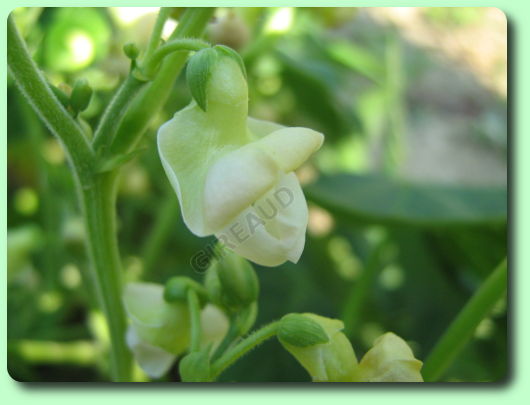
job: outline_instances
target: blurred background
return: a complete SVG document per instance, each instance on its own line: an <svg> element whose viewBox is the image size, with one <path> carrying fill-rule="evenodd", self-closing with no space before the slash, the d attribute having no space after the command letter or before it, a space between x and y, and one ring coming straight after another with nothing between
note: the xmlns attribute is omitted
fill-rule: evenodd
<svg viewBox="0 0 530 405"><path fill-rule="evenodd" d="M459 310L507 252L507 20L500 10L492 8L218 8L205 36L208 41L229 45L242 54L248 71L251 116L293 126L307 126L324 133L327 139L321 151L299 173L310 207L307 243L300 263L257 269L261 284L258 326L290 312L311 312L342 319L359 359L381 333L391 330L406 339L422 361ZM8 77L8 367L13 379L28 381L105 381L108 341L101 313L97 310L83 246L84 231L62 148L41 123ZM12 13L36 61L51 83L67 91L78 77L87 78L95 93L82 118L93 127L130 65L121 49L124 43L133 41L144 50L158 9L154 8L18 8ZM164 110L153 121L145 141L145 152L125 167L118 199L119 239L127 280L163 282L178 273L200 279L188 263L193 254L213 241L194 237L182 223L177 201L160 164L154 141L157 128L191 100L185 81L180 77ZM443 381L499 381L508 373L506 303L504 299L479 326L472 341L444 376ZM250 353L223 375L221 381L309 381L306 372L273 340ZM167 37L176 25L182 10L177 8L163 31ZM174 367L165 380L178 381L178 367ZM137 370L136 379L147 379Z"/></svg>

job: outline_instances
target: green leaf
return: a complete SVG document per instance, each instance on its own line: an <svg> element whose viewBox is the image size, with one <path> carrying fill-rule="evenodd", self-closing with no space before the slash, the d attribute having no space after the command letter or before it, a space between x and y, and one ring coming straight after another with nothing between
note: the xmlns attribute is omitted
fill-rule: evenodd
<svg viewBox="0 0 530 405"><path fill-rule="evenodd" d="M341 174L319 178L317 182L306 187L305 191L308 198L319 205L333 212L364 222L386 224L400 224L420 226L456 226L486 224L501 224L506 221L507 209L507 191L505 187L497 187L493 188L428 184L413 184L374 175L358 175Z"/></svg>
<svg viewBox="0 0 530 405"><path fill-rule="evenodd" d="M211 48L207 48L198 52L189 59L188 65L186 71L186 79L192 96L202 110L206 112L207 106L207 87L208 81L211 75L211 71L217 59L217 52Z"/></svg>

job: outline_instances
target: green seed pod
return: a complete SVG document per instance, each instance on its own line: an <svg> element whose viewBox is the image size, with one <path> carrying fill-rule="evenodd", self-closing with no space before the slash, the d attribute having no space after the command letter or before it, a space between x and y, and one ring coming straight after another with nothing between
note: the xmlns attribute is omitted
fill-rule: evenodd
<svg viewBox="0 0 530 405"><path fill-rule="evenodd" d="M211 300L218 305L232 311L237 311L248 306L257 300L259 293L259 282L256 274L252 266L247 260L228 250L224 250L222 258L213 260L207 272L205 283Z"/></svg>
<svg viewBox="0 0 530 405"><path fill-rule="evenodd" d="M203 286L191 279L187 277L181 276L176 276L178 277L173 277L167 281L164 290L164 300L167 302L179 302L177 301L185 302L187 298L188 289L191 288L195 290L199 298L202 307L206 303L207 299L207 293Z"/></svg>
<svg viewBox="0 0 530 405"><path fill-rule="evenodd" d="M134 60L138 57L139 54L139 50L135 43L128 43L123 46L123 50L125 54L129 59Z"/></svg>
<svg viewBox="0 0 530 405"><path fill-rule="evenodd" d="M211 381L210 374L210 363L207 349L202 351L190 353L181 359L179 366L180 375L183 382L207 382Z"/></svg>
<svg viewBox="0 0 530 405"><path fill-rule="evenodd" d="M278 332L278 338L282 343L286 343L298 347L306 347L326 343L330 340L320 324L308 317L301 314L292 313L284 316L280 322Z"/></svg>
<svg viewBox="0 0 530 405"><path fill-rule="evenodd" d="M74 85L70 98L70 104L75 113L85 110L88 106L93 92L87 80L83 78L78 79Z"/></svg>

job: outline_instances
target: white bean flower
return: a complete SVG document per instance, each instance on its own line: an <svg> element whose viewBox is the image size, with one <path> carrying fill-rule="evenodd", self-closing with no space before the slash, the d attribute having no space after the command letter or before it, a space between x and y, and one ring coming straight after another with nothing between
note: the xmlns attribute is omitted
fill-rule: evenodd
<svg viewBox="0 0 530 405"><path fill-rule="evenodd" d="M307 203L294 171L304 163L323 143L324 135L310 129L296 127L288 128L271 122L261 121L248 117L248 92L244 69L232 50L218 46L200 51L190 61L188 68L188 82L195 100L159 128L158 135L158 149L163 166L179 200L184 222L193 233L199 236L215 235L223 244L245 258L263 266L277 266L288 260L297 263L304 248L308 216Z"/></svg>

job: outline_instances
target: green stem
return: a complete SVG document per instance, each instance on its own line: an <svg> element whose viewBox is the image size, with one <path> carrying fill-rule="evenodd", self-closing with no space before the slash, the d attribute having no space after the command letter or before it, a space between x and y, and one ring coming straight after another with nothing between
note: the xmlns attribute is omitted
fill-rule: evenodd
<svg viewBox="0 0 530 405"><path fill-rule="evenodd" d="M143 59L149 59L160 43L164 25L168 18L171 12L171 8L165 7L161 7L157 16L157 19L154 26L147 46L145 55Z"/></svg>
<svg viewBox="0 0 530 405"><path fill-rule="evenodd" d="M111 375L115 381L130 381L131 357L125 339L127 323L122 303L122 273L116 234L115 202L116 196L117 172L108 172L94 178L91 184L85 185L81 192L81 199L87 235L88 250L94 272L95 284L100 302L108 324L111 342Z"/></svg>
<svg viewBox="0 0 530 405"><path fill-rule="evenodd" d="M189 308L190 320L190 352L196 352L200 350L201 336L200 308L200 306L196 291L192 288L188 288L187 299Z"/></svg>
<svg viewBox="0 0 530 405"><path fill-rule="evenodd" d="M104 113L95 132L93 143L94 150L99 151L106 146L110 145L113 139L117 127L125 112L125 108L131 101L136 94L145 83L135 78L133 74L129 74L116 93L108 107L106 108Z"/></svg>
<svg viewBox="0 0 530 405"><path fill-rule="evenodd" d="M156 73L156 69L165 57L174 52L181 51L198 51L208 47L211 45L204 41L197 39L183 38L185 39L176 39L163 45L152 54L150 58L146 58L145 63L141 70L146 77L151 77Z"/></svg>
<svg viewBox="0 0 530 405"><path fill-rule="evenodd" d="M230 320L230 325L228 330L223 339L219 345L216 349L212 357L212 361L214 361L221 357L221 356L228 348L234 340L238 335L239 327L236 320L237 320L236 316L232 316Z"/></svg>
<svg viewBox="0 0 530 405"><path fill-rule="evenodd" d="M8 43L7 52L8 65L18 87L36 112L53 134L60 139L64 146L78 180L90 178L93 161L93 152L81 129L59 101L52 91L38 68L30 56L25 43L18 31L12 17L9 15L8 22L7 39Z"/></svg>
<svg viewBox="0 0 530 405"><path fill-rule="evenodd" d="M451 364L472 337L478 325L491 311L494 306L503 296L506 292L507 286L507 262L506 258L489 276L483 283L477 291L460 312L439 340L429 355L425 362L422 372L425 381L430 382L437 381Z"/></svg>
<svg viewBox="0 0 530 405"><path fill-rule="evenodd" d="M278 321L269 324L254 332L231 349L228 351L216 361L212 365L212 373L211 374L214 379L241 357L254 348L268 339L276 335L279 323Z"/></svg>
<svg viewBox="0 0 530 405"><path fill-rule="evenodd" d="M145 132L149 124L163 106L173 88L174 83L186 61L188 52L179 52L166 57L155 79L145 86L135 99L130 104L128 110L120 124L117 133L111 146L111 150L116 153L126 153L137 143ZM187 37L199 37L216 8L188 8L180 20L178 25L170 40Z"/></svg>

